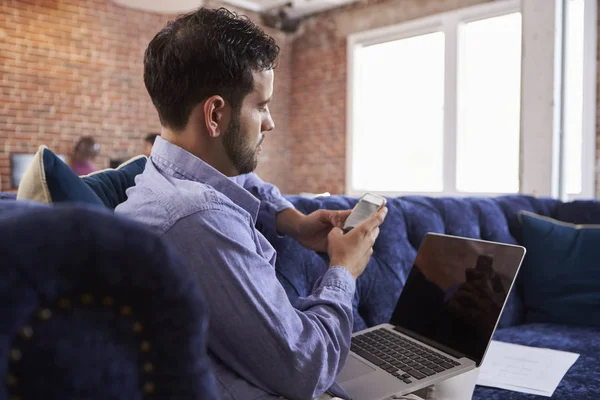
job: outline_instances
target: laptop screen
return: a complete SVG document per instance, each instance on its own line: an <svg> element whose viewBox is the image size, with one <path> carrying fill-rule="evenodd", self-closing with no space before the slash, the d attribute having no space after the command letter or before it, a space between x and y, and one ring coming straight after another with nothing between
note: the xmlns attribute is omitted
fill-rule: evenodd
<svg viewBox="0 0 600 400"><path fill-rule="evenodd" d="M424 239L390 322L406 334L416 333L415 337L435 346L441 344L440 348L462 353L480 365L525 252L522 247L435 234L428 234Z"/></svg>

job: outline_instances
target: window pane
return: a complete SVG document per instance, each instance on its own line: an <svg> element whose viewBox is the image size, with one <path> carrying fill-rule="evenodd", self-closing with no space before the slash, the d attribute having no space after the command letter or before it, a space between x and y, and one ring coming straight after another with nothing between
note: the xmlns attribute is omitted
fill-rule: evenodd
<svg viewBox="0 0 600 400"><path fill-rule="evenodd" d="M457 153L457 190L464 192L505 193L515 193L519 191L520 102L521 62L521 13L515 13L464 24L460 29L460 39L458 90Z"/></svg>
<svg viewBox="0 0 600 400"><path fill-rule="evenodd" d="M567 194L580 194L582 190L583 104L584 24L584 0L568 0L566 14L565 40L564 103L564 127L565 131L564 144L565 182Z"/></svg>
<svg viewBox="0 0 600 400"><path fill-rule="evenodd" d="M354 63L357 73L354 96L354 122L352 144L352 189L359 190L406 192L434 192L443 190L442 162L443 157L444 48L444 33L438 32L365 47L358 49Z"/></svg>

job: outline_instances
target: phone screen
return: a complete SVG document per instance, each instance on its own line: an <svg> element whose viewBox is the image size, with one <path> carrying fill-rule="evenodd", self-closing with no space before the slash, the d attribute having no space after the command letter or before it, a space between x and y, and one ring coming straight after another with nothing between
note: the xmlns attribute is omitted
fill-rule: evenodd
<svg viewBox="0 0 600 400"><path fill-rule="evenodd" d="M353 210L351 214L347 219L344 225L344 231L346 232L358 225L370 217L379 210L384 201L383 198L379 204L374 203L362 197L357 206ZM376 197L373 201L379 201Z"/></svg>

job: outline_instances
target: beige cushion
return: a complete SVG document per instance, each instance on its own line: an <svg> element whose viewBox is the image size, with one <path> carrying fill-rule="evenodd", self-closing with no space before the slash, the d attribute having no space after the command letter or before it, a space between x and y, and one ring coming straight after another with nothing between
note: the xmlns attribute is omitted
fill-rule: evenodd
<svg viewBox="0 0 600 400"><path fill-rule="evenodd" d="M38 149L32 161L26 170L19 185L17 196L17 200L28 200L40 202L48 204L52 202L46 179L43 163L43 154L47 149L47 147L42 145Z"/></svg>

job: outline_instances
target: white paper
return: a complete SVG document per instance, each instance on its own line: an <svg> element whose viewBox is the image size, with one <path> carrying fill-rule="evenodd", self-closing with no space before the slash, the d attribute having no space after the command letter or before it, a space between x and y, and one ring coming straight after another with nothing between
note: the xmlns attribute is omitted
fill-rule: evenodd
<svg viewBox="0 0 600 400"><path fill-rule="evenodd" d="M514 386L512 385L500 383L491 382L478 380L477 384L481 386L486 386L498 388L517 392L531 394L548 397L552 397L552 393L545 391L533 389L525 387Z"/></svg>
<svg viewBox="0 0 600 400"><path fill-rule="evenodd" d="M548 349L531 347L495 341L492 341L481 367L477 385L494 387L519 392L551 397L566 373L578 358L579 354Z"/></svg>

